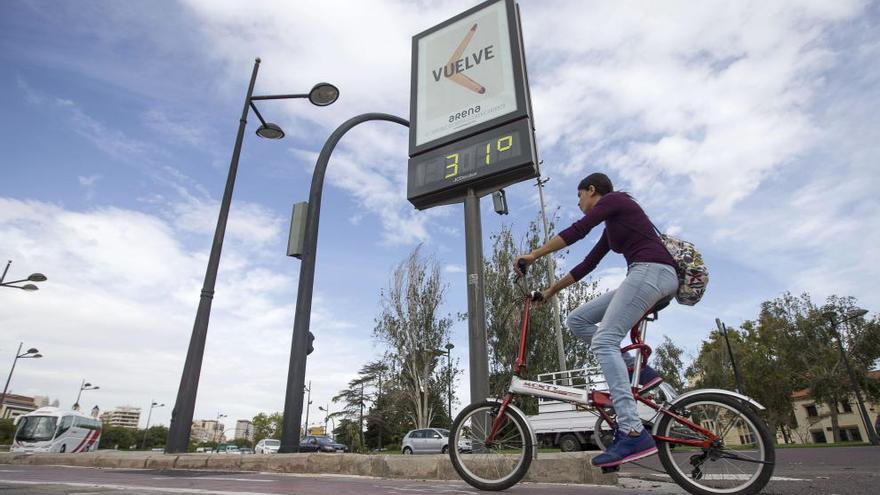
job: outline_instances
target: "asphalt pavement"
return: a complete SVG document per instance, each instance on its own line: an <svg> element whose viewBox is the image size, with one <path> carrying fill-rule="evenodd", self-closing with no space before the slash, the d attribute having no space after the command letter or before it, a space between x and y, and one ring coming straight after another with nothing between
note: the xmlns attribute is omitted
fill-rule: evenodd
<svg viewBox="0 0 880 495"><path fill-rule="evenodd" d="M56 466L0 465L0 494L31 495L102 495L116 493L132 495L178 494L223 495L327 495L376 495L380 494L401 495L437 494L442 495L471 494L478 491L459 481L419 481L333 475L301 475L222 471L103 469ZM875 495L880 485L880 447L849 447L841 448L777 449L777 464L773 479L762 493L777 495L834 494L847 495ZM563 495L592 495L681 494L686 492L670 482L668 476L653 470L662 470L655 456L636 465L628 464L621 473L619 486L614 487L591 485L569 485L538 483L522 483L508 490L510 494Z"/></svg>

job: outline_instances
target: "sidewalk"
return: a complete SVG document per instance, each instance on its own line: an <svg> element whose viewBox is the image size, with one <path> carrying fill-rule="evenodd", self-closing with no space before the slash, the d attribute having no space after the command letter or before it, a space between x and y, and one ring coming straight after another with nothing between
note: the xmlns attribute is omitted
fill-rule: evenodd
<svg viewBox="0 0 880 495"><path fill-rule="evenodd" d="M402 456L398 455L327 454L319 453L287 454L170 454L143 452L98 451L90 453L64 454L42 454L0 453L0 464L43 465L56 465L101 468L213 470L316 474L333 474L367 476L382 478L455 480L459 479L448 457L443 455ZM593 454L581 452L541 454L534 460L524 480L534 482L613 485L618 482L616 474L602 474L601 470L592 466L590 460Z"/></svg>

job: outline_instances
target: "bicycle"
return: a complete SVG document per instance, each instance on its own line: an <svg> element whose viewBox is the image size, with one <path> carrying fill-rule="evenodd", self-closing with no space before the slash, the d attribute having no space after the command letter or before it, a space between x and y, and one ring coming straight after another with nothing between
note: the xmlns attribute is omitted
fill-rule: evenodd
<svg viewBox="0 0 880 495"><path fill-rule="evenodd" d="M637 351L631 385L634 398L657 412L650 431L657 444L659 458L668 475L682 488L695 495L731 494L748 495L758 493L770 480L774 469L775 455L772 435L756 411L766 409L748 396L722 389L700 389L685 393L659 405L640 389L639 378L641 368L652 351L645 341L647 323L658 319L658 312L670 303L668 298L654 306L630 329L631 344L621 348L621 352ZM537 453L538 441L525 415L512 401L517 396L530 396L568 402L581 409L591 410L598 414L597 429L603 422L614 430L616 424L610 394L602 390L590 390L523 379L520 375L526 366L525 360L531 304L542 299L540 291L528 292L526 276L521 276L519 286L524 298L519 349L509 389L502 400L492 398L466 406L456 417L450 433L449 455L455 469L461 478L475 488L492 491L504 490L519 482L525 475ZM619 465L612 468L602 468L604 473L618 471ZM526 274L526 266L520 265L522 274ZM468 449L460 449L458 445L468 445Z"/></svg>

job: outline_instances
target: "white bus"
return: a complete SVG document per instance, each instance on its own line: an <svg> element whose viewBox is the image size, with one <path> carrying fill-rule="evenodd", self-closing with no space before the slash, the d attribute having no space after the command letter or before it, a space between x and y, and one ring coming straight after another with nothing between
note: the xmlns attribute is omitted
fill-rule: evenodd
<svg viewBox="0 0 880 495"><path fill-rule="evenodd" d="M88 416L77 411L67 411L54 407L43 407L27 414L20 416L15 419L17 427L11 451L24 453L45 452L65 453L88 452L97 450L102 430L102 424L99 419Z"/></svg>

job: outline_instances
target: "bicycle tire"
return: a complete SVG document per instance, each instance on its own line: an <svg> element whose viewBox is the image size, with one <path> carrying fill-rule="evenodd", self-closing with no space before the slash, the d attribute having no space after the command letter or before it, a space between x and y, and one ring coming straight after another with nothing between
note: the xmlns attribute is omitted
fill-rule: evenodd
<svg viewBox="0 0 880 495"><path fill-rule="evenodd" d="M496 401L484 401L469 405L460 412L454 421L450 434L449 456L455 470L464 481L477 489L489 491L498 491L506 489L516 484L524 477L530 466L533 455L533 447L526 419L509 408L505 410L504 416L514 428L507 430L502 430L505 438L516 434L523 446L520 454L512 456L501 452L493 453L490 447L489 452L478 452L483 444L476 438L469 438L478 434L469 433L464 429L473 427L469 420L478 414L487 413L494 415L500 407L501 403ZM502 466L510 464L512 469L504 474L505 469L494 469L499 475L495 478L491 478L474 470L482 466L480 462L484 465ZM461 452L458 446L463 435L471 440L472 453ZM478 454L485 457L477 460Z"/></svg>
<svg viewBox="0 0 880 495"><path fill-rule="evenodd" d="M712 474L706 475L701 467L708 461L715 462L719 460L729 463L725 458L713 459L710 451L702 448L703 456L709 456L700 461L699 468L694 467L690 476L679 468L673 454L683 457L691 452L680 446L673 451L674 444L658 441L658 456L666 471L678 485L694 495L752 495L761 491L769 481L773 473L775 460L775 451L772 437L767 427L752 407L743 401L733 397L721 394L707 392L696 394L674 404L676 409L693 411L696 406L705 405L721 406L738 414L731 420L724 436L729 437L731 427L741 425L752 428L757 435L753 440L759 451L756 459L762 462L747 462L742 465L756 465L758 470L746 479L744 485L725 488L715 488L702 484L700 478L708 476L709 481L720 478L721 483L728 479L735 480L748 475L733 473ZM679 437L686 427L670 416L664 414L657 425L657 432L660 436ZM692 415L691 420L699 424L701 419ZM672 430L677 424L679 429L678 433ZM694 456L689 456L691 466ZM686 430L697 436L694 430ZM741 431L737 429L736 435Z"/></svg>

